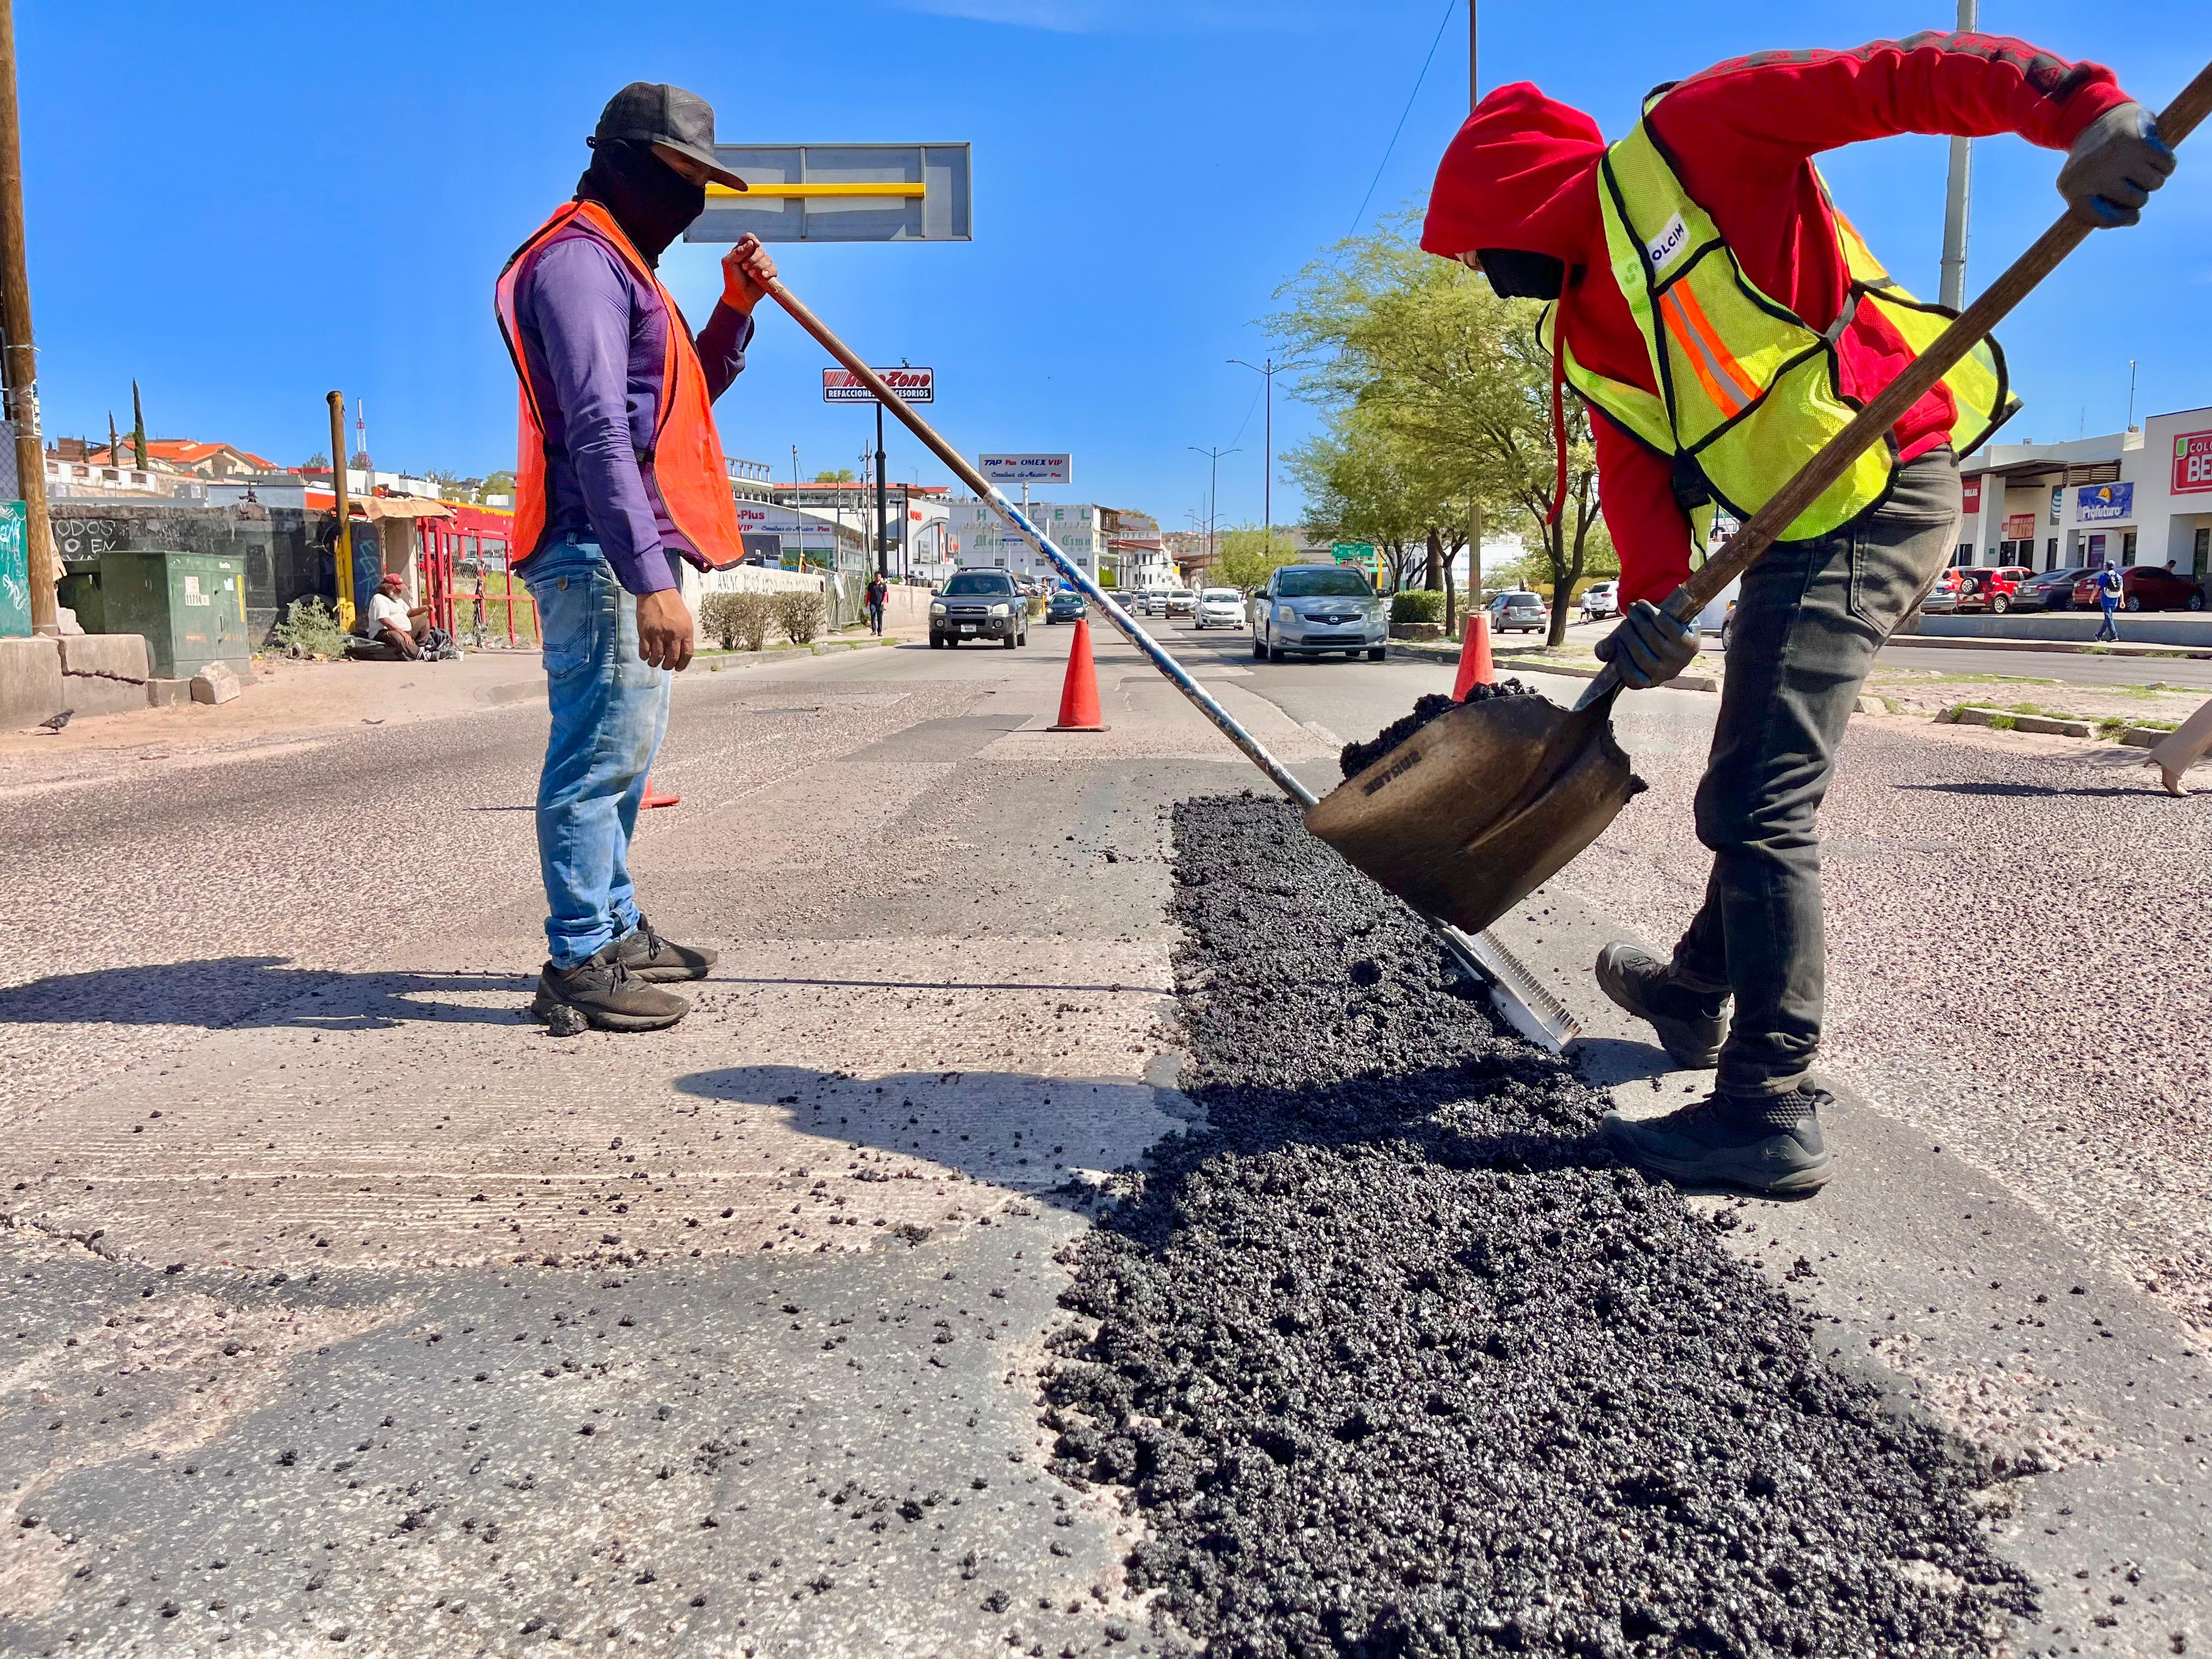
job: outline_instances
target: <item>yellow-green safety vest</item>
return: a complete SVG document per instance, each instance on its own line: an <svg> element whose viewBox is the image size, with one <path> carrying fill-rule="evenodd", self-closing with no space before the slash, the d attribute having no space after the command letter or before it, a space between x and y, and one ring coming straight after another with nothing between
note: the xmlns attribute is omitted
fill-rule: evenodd
<svg viewBox="0 0 2212 1659"><path fill-rule="evenodd" d="M1737 519L1748 519L1852 418L1860 404L1843 395L1838 343L1862 305L1873 305L1916 352L1927 349L1957 313L1921 301L1893 283L1820 183L1850 276L1850 290L1834 325L1819 331L1751 283L1708 214L1688 195L1647 123L1662 89L1630 134L1609 148L1601 167L1601 204L1612 270L1647 344L1659 395L1589 371L1564 350L1561 372L1584 398L1675 465L1678 495L1685 495L1685 472ZM1958 455L1970 454L2021 405L2009 392L2002 349L1987 340L1944 376L1958 410L1950 441ZM1887 496L1899 464L1893 435L1887 434L1783 533L1785 540L1817 538L1849 523ZM1701 548L1711 526L1711 503L1692 513ZM1556 351L1554 307L1542 322L1544 343Z"/></svg>

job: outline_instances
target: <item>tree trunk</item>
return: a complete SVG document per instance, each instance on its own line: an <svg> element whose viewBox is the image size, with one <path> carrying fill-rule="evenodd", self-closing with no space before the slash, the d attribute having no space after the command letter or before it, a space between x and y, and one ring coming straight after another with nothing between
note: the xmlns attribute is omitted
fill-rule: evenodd
<svg viewBox="0 0 2212 1659"><path fill-rule="evenodd" d="M1443 586L1443 557L1441 529L1432 526L1428 528L1426 538L1426 555L1425 586L1431 592L1441 592Z"/></svg>
<svg viewBox="0 0 2212 1659"><path fill-rule="evenodd" d="M1459 632L1456 611L1456 595L1453 567L1454 560L1448 556L1443 565L1444 622L1444 632L1447 638L1456 637Z"/></svg>
<svg viewBox="0 0 2212 1659"><path fill-rule="evenodd" d="M1555 647L1564 644L1573 580L1566 570L1565 550L1565 525L1563 519L1559 523L1546 526L1547 554L1551 566L1553 580L1547 646Z"/></svg>

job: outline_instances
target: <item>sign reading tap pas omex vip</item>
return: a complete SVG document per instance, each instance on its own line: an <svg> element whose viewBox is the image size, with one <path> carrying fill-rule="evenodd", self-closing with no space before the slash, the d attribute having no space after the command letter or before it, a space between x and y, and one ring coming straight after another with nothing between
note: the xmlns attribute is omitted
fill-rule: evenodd
<svg viewBox="0 0 2212 1659"><path fill-rule="evenodd" d="M910 404L933 404L933 368L876 368L875 372L904 403ZM842 368L825 368L823 371L823 394L825 404L872 402L874 395L858 376Z"/></svg>
<svg viewBox="0 0 2212 1659"><path fill-rule="evenodd" d="M733 243L750 233L765 242L966 241L972 239L969 144L969 143L717 145L720 162L746 182L745 192L709 185L706 210L684 234L688 242Z"/></svg>
<svg viewBox="0 0 2212 1659"><path fill-rule="evenodd" d="M1066 483L1071 481L1071 456L1063 454L986 454L978 456L978 469L987 481L994 483Z"/></svg>

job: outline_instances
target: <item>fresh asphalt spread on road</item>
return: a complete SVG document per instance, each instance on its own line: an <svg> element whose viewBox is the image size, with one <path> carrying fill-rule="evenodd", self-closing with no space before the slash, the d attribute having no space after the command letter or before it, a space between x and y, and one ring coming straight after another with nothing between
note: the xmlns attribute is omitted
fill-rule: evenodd
<svg viewBox="0 0 2212 1659"><path fill-rule="evenodd" d="M0 1413L0 1650L103 1653L639 1651L835 1655L1360 1649L1346 1631L1468 1611L1462 1648L1579 1628L1650 1653L1695 1650L1692 1571L1735 1583L1725 1540L1834 1555L1836 1577L1744 1591L1781 1629L1848 1631L1814 1600L1883 1557L1867 1609L1939 1621L1923 1651L1977 1651L1967 1614L2033 1588L2043 1611L2007 1632L2019 1652L2179 1652L2207 1640L2204 1382L2184 1315L2206 1305L2199 1040L2205 933L2206 817L2017 740L1857 722L1829 821L1844 1174L1813 1205L1687 1203L1582 1155L1600 1084L1662 1109L1692 1087L1587 995L1594 938L1678 927L1699 880L1686 805L1713 700L1686 693L1629 701L1621 720L1654 793L1510 928L1590 1030L1572 1074L1508 1042L1344 877L1235 840L1279 811L1164 817L1249 771L1127 648L1099 636L1108 734L1049 736L1066 630L1037 629L1030 653L872 652L689 680L664 768L688 805L650 821L640 853L657 921L725 949L690 1021L651 1042L544 1037L520 1013L537 956L526 805L544 715L517 708L127 783L0 800L27 917L0 1000L9 1135ZM1174 635L1201 676L1321 788L1338 751L1437 690L1438 665L1256 665L1242 636ZM2084 970L2117 1001L2162 997L2172 1029L2083 1055L2031 993ZM1956 859L1978 836L2165 848L2153 866L2022 890L2014 861ZM1834 1501L1762 1464L1742 1429L1757 1419L1842 1437ZM1927 1501L1925 1559L1863 1475L1883 1466ZM1956 1528L1975 1467L2003 1471L1970 1537ZM2027 986L2017 1014L1978 976L2009 959ZM1624 1530L1659 1547L1633 1600ZM392 872L403 872L413 932L386 928ZM1812 1540L1765 1532L1761 1506L1796 1511ZM1181 1043L1197 1101L1152 1056ZM1279 1401L1310 1438L1262 1439ZM1607 1364L1626 1330L1650 1369ZM1917 1413L1970 1443L1954 1461ZM1356 1490L1301 1486L1326 1465Z"/></svg>
<svg viewBox="0 0 2212 1659"><path fill-rule="evenodd" d="M1565 1065L1500 1032L1413 916L1304 831L1292 807L1247 796L1186 801L1175 815L1178 982L1202 1130L1162 1148L1128 1203L1079 1246L1072 1306L1099 1322L1050 1377L1061 1474L1129 1486L1152 1537L1135 1553L1133 1580L1222 1656L1986 1652L2008 1611L2033 1608L2024 1577L1991 1554L1975 1503L1989 1470L1815 1355L1811 1327L1759 1275L1714 1245L1716 1222L1612 1158L1595 1135L1601 1102Z"/></svg>

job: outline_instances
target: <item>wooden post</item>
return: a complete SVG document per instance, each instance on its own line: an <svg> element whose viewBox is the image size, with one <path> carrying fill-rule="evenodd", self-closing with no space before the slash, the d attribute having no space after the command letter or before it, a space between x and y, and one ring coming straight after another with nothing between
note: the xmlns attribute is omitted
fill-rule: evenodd
<svg viewBox="0 0 2212 1659"><path fill-rule="evenodd" d="M20 125L12 0L0 0L0 381L4 381L6 411L13 422L19 493L26 508L26 546L33 634L53 636L58 633L54 568L54 544L50 525L37 388L37 366L27 279Z"/></svg>
<svg viewBox="0 0 2212 1659"><path fill-rule="evenodd" d="M343 423L343 400L342 392L334 390L326 394L331 425L333 476L337 532L334 547L337 581L336 610L340 629L351 632L356 620L353 596L353 565Z"/></svg>

